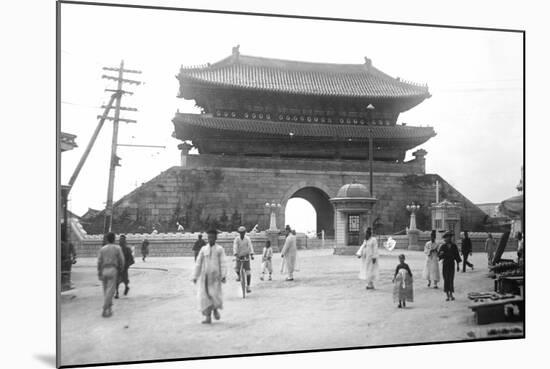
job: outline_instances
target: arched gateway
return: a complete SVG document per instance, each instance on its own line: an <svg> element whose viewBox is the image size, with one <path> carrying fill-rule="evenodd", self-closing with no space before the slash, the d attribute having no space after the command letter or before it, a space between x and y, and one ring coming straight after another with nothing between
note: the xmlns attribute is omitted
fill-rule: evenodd
<svg viewBox="0 0 550 369"><path fill-rule="evenodd" d="M432 187L438 179L448 196L466 205L464 224L470 227L485 217L481 211L438 176L425 174L425 150L417 150L412 160L404 162L405 153L436 135L432 127L397 124L399 114L414 107L430 96L427 86L406 82L388 75L374 67L367 57L364 64L328 64L279 60L241 55L236 47L230 56L218 62L198 67L181 68L177 77L180 84L179 97L195 101L202 111L198 114L178 112L173 119L175 138L181 140L181 166L169 169L123 198L115 206L115 215L119 220L117 224L128 224L127 233L137 227L147 228L154 224L162 230L173 230L176 218L188 231L199 230L209 223L227 229L240 223L265 229L269 228L270 210L265 206L266 202L282 204L277 210L277 227L284 228L284 208L289 198L298 197L308 200L317 210L317 228L334 233L334 209L329 201L343 185L356 181L365 184L369 183L368 154L373 152L374 187L373 196L378 198L371 215L382 227L378 231L391 233L405 229L408 220L405 205L413 201L429 206L434 200ZM373 142L369 151L369 137Z"/></svg>
<svg viewBox="0 0 550 369"><path fill-rule="evenodd" d="M285 214L286 204L291 198L301 198L308 201L313 207L316 213L316 224L317 232L325 231L325 236L331 239L334 235L334 210L332 205L329 200L330 196L329 194L331 190L327 186L321 185L318 187L310 186L305 186L295 191L293 190L298 186L293 186L290 192L294 192L290 196L283 201L283 214ZM326 188L323 190L319 188L320 186ZM282 223L287 223L285 218Z"/></svg>

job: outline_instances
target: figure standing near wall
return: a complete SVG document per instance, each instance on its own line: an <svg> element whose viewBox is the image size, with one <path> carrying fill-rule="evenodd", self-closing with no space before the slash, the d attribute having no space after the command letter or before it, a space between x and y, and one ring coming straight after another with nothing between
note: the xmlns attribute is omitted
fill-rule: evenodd
<svg viewBox="0 0 550 369"><path fill-rule="evenodd" d="M202 247L206 245L206 242L203 240L202 235L203 234L199 234L198 237L197 241L194 244L192 249L194 253L194 259L196 262L197 258L197 257Z"/></svg>
<svg viewBox="0 0 550 369"><path fill-rule="evenodd" d="M491 233L488 233L488 237L485 242L485 251L487 254L488 261L488 265L492 265L495 252L497 246L496 242L493 238Z"/></svg>
<svg viewBox="0 0 550 369"><path fill-rule="evenodd" d="M466 266L469 266L472 270L474 269L474 265L472 263L468 262L468 257L472 255L472 243L470 237L469 239L468 231L464 231L464 236L462 240L461 247L461 251L463 259L463 268L462 272L466 272Z"/></svg>

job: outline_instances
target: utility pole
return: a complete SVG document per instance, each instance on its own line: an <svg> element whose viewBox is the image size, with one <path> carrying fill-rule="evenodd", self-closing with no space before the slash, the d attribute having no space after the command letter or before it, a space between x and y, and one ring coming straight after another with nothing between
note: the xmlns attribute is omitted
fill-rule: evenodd
<svg viewBox="0 0 550 369"><path fill-rule="evenodd" d="M373 143L373 130L369 127L367 131L368 133L368 138L369 150L368 154L369 166L369 188L370 196L374 198L373 187L373 158L374 154ZM373 115L375 108L370 102L366 107L367 112L370 123L372 123Z"/></svg>
<svg viewBox="0 0 550 369"><path fill-rule="evenodd" d="M113 121L113 131L111 152L107 198L105 213L104 233L111 232L113 213L113 198L115 171L117 165L118 167L120 158L117 155L117 146L119 121L130 123L135 123L135 120L120 118L120 110L138 111L134 108L121 107L121 98L123 93L127 93L129 92L122 89L124 83L140 85L140 81L131 80L123 78L124 72L129 73L141 73L141 71L131 70L124 69L124 61L122 60L119 68L104 67L103 69L109 71L114 71L118 72L118 77L114 77L107 75L103 75L102 78L113 80L117 81L115 112L114 118L108 117L106 118Z"/></svg>

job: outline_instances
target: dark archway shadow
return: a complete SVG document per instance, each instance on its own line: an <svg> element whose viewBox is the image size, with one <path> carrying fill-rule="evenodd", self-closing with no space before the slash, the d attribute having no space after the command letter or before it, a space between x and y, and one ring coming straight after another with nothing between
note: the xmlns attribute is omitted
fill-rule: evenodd
<svg viewBox="0 0 550 369"><path fill-rule="evenodd" d="M290 198L301 198L309 202L314 208L317 215L316 223L317 233L324 229L326 238L334 238L334 209L329 200L329 195L319 188L308 186L300 189L290 196Z"/></svg>

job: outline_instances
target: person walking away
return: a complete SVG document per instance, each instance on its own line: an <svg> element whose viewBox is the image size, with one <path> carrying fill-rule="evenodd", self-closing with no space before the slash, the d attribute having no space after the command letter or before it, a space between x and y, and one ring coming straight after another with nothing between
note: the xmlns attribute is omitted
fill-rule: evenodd
<svg viewBox="0 0 550 369"><path fill-rule="evenodd" d="M119 287L120 283L124 283L125 287L124 292L125 297L127 295L130 289L129 284L129 280L128 271L130 266L134 264L134 259L132 254L132 250L127 245L126 236L122 234L119 238L119 245L123 254L125 262L121 272L118 279L115 295L115 299L119 299Z"/></svg>
<svg viewBox="0 0 550 369"><path fill-rule="evenodd" d="M399 258L399 263L396 268L392 282L394 284L393 297L394 303L398 302L398 308L406 308L406 301L413 302L413 284L412 273L409 267L405 262L405 255L401 254L398 258Z"/></svg>
<svg viewBox="0 0 550 369"><path fill-rule="evenodd" d="M114 295L119 274L124 267L125 263L124 256L120 247L114 243L115 241L115 233L109 232L106 236L106 240L107 244L100 249L98 256L97 267L99 280L102 281L104 297L102 317L108 317L112 316L112 300Z"/></svg>
<svg viewBox="0 0 550 369"><path fill-rule="evenodd" d="M485 242L485 251L487 254L488 261L488 265L492 265L494 256L497 246L496 242L493 238L491 233L488 233L488 237Z"/></svg>
<svg viewBox="0 0 550 369"><path fill-rule="evenodd" d="M192 249L194 253L194 258L195 262L196 262L199 252L202 248L202 247L206 245L206 242L203 240L202 235L203 234L199 234L198 237L198 238L195 242Z"/></svg>
<svg viewBox="0 0 550 369"><path fill-rule="evenodd" d="M273 251L271 247L271 243L268 239L262 253L262 274L260 278L260 280L264 281L264 277L266 270L269 274L268 279L270 282L272 279L272 261Z"/></svg>
<svg viewBox="0 0 550 369"><path fill-rule="evenodd" d="M356 254L361 260L361 266L359 276L360 279L368 281L367 282L366 290L374 289L374 283L378 278L379 270L378 251L378 247L376 238L372 237L372 229L369 227L366 232L364 241Z"/></svg>
<svg viewBox="0 0 550 369"><path fill-rule="evenodd" d="M67 240L66 235L66 227L63 223L61 231L61 287L62 291L68 290L72 288L71 277L71 273L72 265L76 263L76 252L73 244Z"/></svg>
<svg viewBox="0 0 550 369"><path fill-rule="evenodd" d="M202 247L198 255L195 266L193 278L193 284L199 282L198 289L198 297L200 310L205 317L203 324L212 324L212 313L216 321L220 319L219 309L223 309L222 283L226 283L226 271L225 252L222 246L216 244L217 234L217 230L209 230L207 233L209 243Z"/></svg>
<svg viewBox="0 0 550 369"><path fill-rule="evenodd" d="M438 287L437 285L440 279L439 263L438 254L438 245L435 240L436 240L436 231L432 229L430 237L430 241L426 242L424 248L424 252L426 255L426 261L423 272L423 276L428 282L427 286L430 287L432 282L434 283L434 288L437 289Z"/></svg>
<svg viewBox="0 0 550 369"><path fill-rule="evenodd" d="M148 239L144 239L141 246L142 261L145 262L147 257L149 253L149 243Z"/></svg>
<svg viewBox="0 0 550 369"><path fill-rule="evenodd" d="M286 239L282 250L281 251L281 256L283 260L281 271L284 275L284 273L288 274L286 281L293 281L294 279L293 275L295 270L297 258L297 253L296 236L292 234L292 230L288 224L285 228Z"/></svg>
<svg viewBox="0 0 550 369"><path fill-rule="evenodd" d="M442 272L444 283L444 291L447 296L446 301L455 300L453 295L454 291L455 261L458 266L461 261L459 253L458 248L456 244L452 243L452 232L448 231L443 236L444 240L444 244L440 246L438 254L439 259L442 260Z"/></svg>
<svg viewBox="0 0 550 369"><path fill-rule="evenodd" d="M464 231L464 236L462 240L461 247L461 251L463 259L463 268L462 272L466 272L466 266L469 266L472 270L474 269L474 265L472 263L468 262L468 257L472 255L472 245L470 237L469 239L468 231Z"/></svg>
<svg viewBox="0 0 550 369"><path fill-rule="evenodd" d="M251 293L251 289L250 286L251 282L251 278L250 259L254 260L254 252L252 243L250 238L246 234L246 229L243 225L238 228L239 237L238 235L234 240L233 245L233 254L236 258L235 271L237 275L237 281L240 282L240 276L239 272L242 264L246 274L246 289L247 293Z"/></svg>

